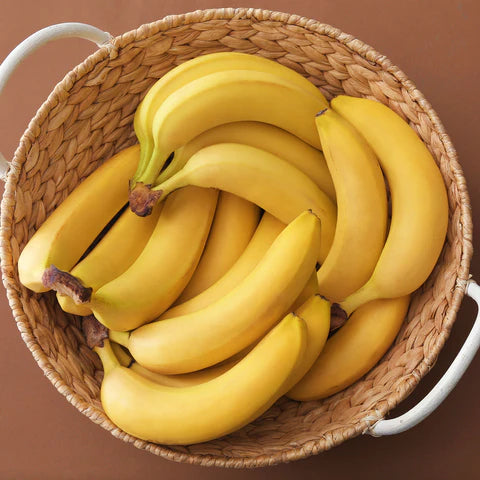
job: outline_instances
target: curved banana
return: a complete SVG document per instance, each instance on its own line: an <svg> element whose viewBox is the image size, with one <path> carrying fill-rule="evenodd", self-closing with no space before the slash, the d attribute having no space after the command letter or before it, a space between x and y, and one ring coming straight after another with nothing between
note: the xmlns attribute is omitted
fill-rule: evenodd
<svg viewBox="0 0 480 480"><path fill-rule="evenodd" d="M187 387L207 382L212 380L227 372L247 355L255 346L257 342L228 359L210 367L197 371L175 375L166 375L151 371L134 361L128 364L129 368L136 373L156 383L167 386L174 387Z"/></svg>
<svg viewBox="0 0 480 480"><path fill-rule="evenodd" d="M168 374L176 374L194 371L213 365L235 354L245 348L263 335L284 315L305 286L314 268L320 240L320 222L316 216L309 212L304 212L288 225L278 237L254 270L235 288L219 300L199 311L184 315L150 323L130 332L127 347L137 362L150 370Z"/></svg>
<svg viewBox="0 0 480 480"><path fill-rule="evenodd" d="M295 314L304 320L307 328L307 343L305 352L302 359L297 366L296 370L291 379L291 383L286 388L287 392L298 383L312 367L322 351L326 343L330 329L330 302L318 294L314 294L299 306L293 310Z"/></svg>
<svg viewBox="0 0 480 480"><path fill-rule="evenodd" d="M337 218L335 234L331 248L327 258L318 271L319 292L333 302L340 302L367 282L376 266L384 245L387 226L387 194L382 172L374 153L363 137L345 120L331 109L325 109L316 116L316 123L328 166L335 186L337 205Z"/></svg>
<svg viewBox="0 0 480 480"><path fill-rule="evenodd" d="M107 160L76 187L70 194L52 213L38 229L28 242L21 253L18 262L19 277L22 284L35 292L43 292L49 290L42 280L45 270L53 264L61 270L68 271L74 266L97 236L108 223L128 201L128 180L134 172L139 160L139 146L136 145L123 150Z"/></svg>
<svg viewBox="0 0 480 480"><path fill-rule="evenodd" d="M207 382L221 375L229 370L246 356L259 342L253 344L231 357L213 366L192 372L174 375L166 375L151 371L134 361L122 344L128 345L128 334L124 332L110 331L109 336L112 348L122 366L126 366L138 374L159 384L175 387L185 387ZM291 386L298 382L311 367L321 351L327 339L330 325L330 303L319 295L314 293L307 297L307 295L312 289L311 280L299 296L306 299L290 310L305 321L307 333L306 349L302 360L297 367L295 375L291 380ZM316 279L316 275L310 277ZM289 384L285 390L289 390Z"/></svg>
<svg viewBox="0 0 480 480"><path fill-rule="evenodd" d="M152 235L141 253L132 265L122 274L94 292L88 305L97 319L106 326L114 330L130 330L154 319L170 306L181 292L190 279L201 256L212 221L216 205L218 194L217 190L195 187L188 187L177 191L175 196L166 201Z"/></svg>
<svg viewBox="0 0 480 480"><path fill-rule="evenodd" d="M95 291L102 286L120 275L129 268L140 254L150 237L157 222L164 203L160 203L154 208L152 215L146 218L139 217L127 208L91 252L69 272L85 286ZM70 296L57 293L57 299L62 309L69 313L85 316L92 313L88 304L76 304Z"/></svg>
<svg viewBox="0 0 480 480"><path fill-rule="evenodd" d="M108 339L104 340L103 347L94 347L104 366L104 377L101 388L101 402L107 416L120 428L130 434L142 439L163 444L191 444L211 440L235 431L261 415L281 396L305 350L306 345L306 329L304 320L290 313L258 343L253 350L227 372L207 382L192 386L179 388L160 385L120 365L111 348Z"/></svg>
<svg viewBox="0 0 480 480"><path fill-rule="evenodd" d="M344 389L359 379L371 369L381 359L395 339L407 313L410 298L408 295L400 298L375 300L359 307L348 320L345 325L329 338L322 352L306 375L286 394L290 398L301 401L317 400L334 394Z"/></svg>
<svg viewBox="0 0 480 480"><path fill-rule="evenodd" d="M219 194L217 206L210 232L203 253L190 281L177 299L175 304L183 303L207 289L223 276L241 255L248 244L258 224L260 211L256 205L242 198L222 190Z"/></svg>
<svg viewBox="0 0 480 480"><path fill-rule="evenodd" d="M257 228L251 240L240 257L230 269L216 282L210 287L196 296L187 301L173 306L163 313L158 320L169 318L176 317L200 310L220 299L240 283L256 266L286 225L279 221L267 212L264 212ZM315 275L315 280L318 290L318 283Z"/></svg>
<svg viewBox="0 0 480 480"><path fill-rule="evenodd" d="M341 302L341 307L349 314L361 305L374 299L399 297L411 293L423 284L434 268L442 249L446 234L448 222L448 202L445 185L441 173L428 149L410 126L390 108L376 101L345 96L338 96L332 102L332 108L352 124L365 138L376 154L390 187L392 203L392 215L390 228L385 245L373 274L366 284Z"/></svg>
<svg viewBox="0 0 480 480"><path fill-rule="evenodd" d="M110 341L110 345L114 355L120 364L121 365L128 368L134 363L133 357L129 354L128 350L118 343L114 341Z"/></svg>
<svg viewBox="0 0 480 480"><path fill-rule="evenodd" d="M248 70L234 70L211 74L193 81L171 94L156 112L152 128L155 147L142 173L134 175L131 184L130 206L139 215L144 215L144 207L140 201L144 187L153 184L169 155L204 131L221 124L237 121L258 121L272 124L292 133L316 148L320 149L320 143L314 121L315 113L328 106L327 102L322 98L311 95L296 85L274 74Z"/></svg>
<svg viewBox="0 0 480 480"><path fill-rule="evenodd" d="M288 310L296 313L300 315L297 310L306 302L312 297L318 294L318 288L317 273L315 268L305 286L302 291L293 303Z"/></svg>
<svg viewBox="0 0 480 480"><path fill-rule="evenodd" d="M159 195L160 201L173 191L186 185L193 185L218 188L240 196L259 206L285 223L289 223L303 211L310 209L321 219L322 240L318 257L322 264L329 251L334 237L336 220L336 207L326 194L319 189L309 177L283 159L263 150L251 146L231 143L224 143L205 147L192 156L183 169L161 184L153 188Z"/></svg>
<svg viewBox="0 0 480 480"><path fill-rule="evenodd" d="M266 123L245 121L228 123L217 126L202 133L186 144L175 151L175 154L170 164L160 174L155 181L155 185L162 183L183 168L192 155L205 147L219 143L239 143L262 149L280 157L287 161L311 178L321 190L325 192L333 202L336 197L335 188L326 162L323 153L285 130Z"/></svg>
<svg viewBox="0 0 480 480"><path fill-rule="evenodd" d="M218 52L193 58L177 66L168 72L153 85L137 108L134 119L134 128L141 146L141 159L139 168L143 169L151 154L154 146L154 140L151 129L154 117L157 111L170 94L193 81L210 74L224 71L239 70L253 70L271 73L293 83L313 96L324 98L318 88L305 78L293 70L275 61L258 56L235 52Z"/></svg>

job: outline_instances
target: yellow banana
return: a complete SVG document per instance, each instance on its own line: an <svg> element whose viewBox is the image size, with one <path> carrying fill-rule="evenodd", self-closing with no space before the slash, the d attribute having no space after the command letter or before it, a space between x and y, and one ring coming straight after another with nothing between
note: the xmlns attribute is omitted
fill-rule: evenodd
<svg viewBox="0 0 480 480"><path fill-rule="evenodd" d="M183 146L176 150L172 161L160 174L154 182L155 186L163 182L183 168L192 155L202 148L219 143L239 143L262 149L284 159L303 172L313 180L321 190L325 192L331 200L335 201L335 190L331 176L324 157L321 151L314 148L297 137L282 129L266 123L246 121L227 123L205 131Z"/></svg>
<svg viewBox="0 0 480 480"><path fill-rule="evenodd" d="M373 274L366 284L341 302L341 307L349 314L361 305L374 299L399 297L411 293L423 284L432 271L438 259L445 239L448 222L448 202L445 185L441 173L428 149L410 126L392 110L376 101L345 96L338 96L332 102L332 108L352 124L365 138L376 154L386 177L391 191L392 213L390 228L385 245Z"/></svg>
<svg viewBox="0 0 480 480"><path fill-rule="evenodd" d="M52 213L38 229L21 252L18 263L19 278L22 284L35 292L43 292L49 290L42 280L45 270L53 264L60 270L68 271L74 266L97 236L108 223L128 201L128 179L134 172L139 160L139 145L125 149L106 161L75 188L72 192Z"/></svg>
<svg viewBox="0 0 480 480"><path fill-rule="evenodd" d="M287 392L302 379L316 361L323 349L327 340L330 329L330 302L318 294L314 294L298 307L294 309L294 313L304 320L307 328L307 343L305 352L302 359L299 363L289 385L285 386Z"/></svg>
<svg viewBox="0 0 480 480"><path fill-rule="evenodd" d="M320 262L325 261L334 237L336 218L336 207L326 194L319 189L309 177L286 161L268 152L251 146L231 143L225 143L205 147L192 156L183 169L167 180L153 189L158 192L160 201L173 191L186 185L193 185L218 188L240 196L256 204L285 223L289 223L304 210L311 209L321 220L322 240L318 255Z"/></svg>
<svg viewBox="0 0 480 480"><path fill-rule="evenodd" d="M383 299L370 302L358 308L347 321L327 342L320 355L306 375L286 394L290 398L301 401L306 401L324 398L340 391L347 387L359 379L371 369L381 359L395 339L407 313L410 298L409 295L394 299Z"/></svg>
<svg viewBox="0 0 480 480"><path fill-rule="evenodd" d="M101 402L106 414L119 428L138 438L163 444L191 444L211 440L235 431L261 415L281 396L306 348L306 328L303 319L290 313L258 343L253 350L234 366L222 375L201 384L180 388L161 385L145 378L131 370L120 365L112 350L108 339L103 341L103 347L94 347L104 366L104 377L101 388Z"/></svg>
<svg viewBox="0 0 480 480"><path fill-rule="evenodd" d="M177 191L175 196L166 201L152 235L141 253L135 261L124 273L98 289L91 297L89 305L96 318L107 327L116 330L130 330L154 319L170 306L181 292L191 277L202 253L214 214L218 194L217 190L190 187Z"/></svg>
<svg viewBox="0 0 480 480"><path fill-rule="evenodd" d="M120 275L129 268L140 254L149 239L158 220L163 204L162 202L154 208L152 215L146 218L140 218L127 208L91 252L69 272L85 286L95 291L102 286ZM92 313L88 304L76 304L70 296L57 293L57 299L62 309L69 313L86 316Z"/></svg>
<svg viewBox="0 0 480 480"><path fill-rule="evenodd" d="M318 271L319 292L333 302L339 302L358 289L369 280L384 246L387 224L387 196L382 172L374 153L363 137L345 120L331 109L325 109L316 116L316 123L328 166L335 186L337 205L337 220L335 234L329 255Z"/></svg>
<svg viewBox="0 0 480 480"><path fill-rule="evenodd" d="M314 269L307 283L302 291L293 303L288 310L296 313L300 315L297 310L314 295L318 294L318 285L316 269Z"/></svg>
<svg viewBox="0 0 480 480"><path fill-rule="evenodd" d="M150 323L130 332L126 345L137 362L150 370L168 374L175 374L195 371L215 364L239 352L264 334L275 324L293 303L305 286L314 268L320 241L320 222L316 216L310 212L304 212L288 225L277 238L257 266L238 286L214 303L199 311Z"/></svg>
<svg viewBox="0 0 480 480"><path fill-rule="evenodd" d="M221 124L237 121L258 121L272 124L292 133L316 148L320 148L320 143L315 126L314 117L317 112L329 105L324 99L311 95L292 83L274 74L247 70L236 70L211 74L193 81L171 94L156 112L152 128L155 147L142 173L134 176L131 183L130 206L134 212L142 216L149 214L149 202L153 201L149 187L155 180L171 152L184 145L204 131Z"/></svg>
<svg viewBox="0 0 480 480"><path fill-rule="evenodd" d="M128 368L134 363L133 357L129 354L128 350L118 343L111 341L110 344L112 350L116 358L121 365Z"/></svg>
<svg viewBox="0 0 480 480"><path fill-rule="evenodd" d="M314 272L294 304L289 310L295 313L304 320L307 328L307 347L302 361L296 370L298 376L292 379L292 386L306 373L316 359L328 336L330 323L330 306L329 302L317 295L317 289L316 272ZM109 336L112 348L121 365L128 367L140 375L162 385L181 387L189 386L209 381L228 371L252 350L258 341L231 357L217 364L197 371L174 375L166 375L151 371L134 361L132 356L127 352L129 333L109 330Z"/></svg>
<svg viewBox="0 0 480 480"><path fill-rule="evenodd" d="M258 342L250 346L228 359L210 367L197 371L175 375L166 375L151 371L134 361L130 361L127 365L134 372L156 383L167 386L174 387L187 387L210 381L223 374L229 370L246 356L255 346ZM112 345L119 345L112 342ZM125 332L119 332L123 334Z"/></svg>
<svg viewBox="0 0 480 480"><path fill-rule="evenodd" d="M141 159L139 168L143 169L151 154L154 146L154 139L151 131L154 117L157 111L170 94L193 81L210 74L224 71L239 70L253 70L271 73L293 83L310 94L322 98L323 96L316 86L295 71L276 62L259 56L233 52L218 52L197 57L175 67L158 80L149 90L137 109L134 118L134 128L141 145Z"/></svg>
<svg viewBox="0 0 480 480"><path fill-rule="evenodd" d="M227 192L221 191L219 196L215 214L210 232L201 258L191 279L175 303L182 303L197 295L207 289L223 276L241 255L249 242L258 224L260 211L256 205L242 198Z"/></svg>
<svg viewBox="0 0 480 480"><path fill-rule="evenodd" d="M196 296L187 301L173 306L162 314L159 319L163 319L176 317L200 310L220 299L240 283L256 266L265 254L277 237L285 227L285 225L267 212L264 212L257 228L251 240L242 254L232 267L216 282L210 287Z"/></svg>

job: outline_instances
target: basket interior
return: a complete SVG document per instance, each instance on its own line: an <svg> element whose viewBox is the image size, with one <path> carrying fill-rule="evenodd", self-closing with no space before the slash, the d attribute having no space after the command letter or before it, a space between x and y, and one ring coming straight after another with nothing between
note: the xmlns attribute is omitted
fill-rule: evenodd
<svg viewBox="0 0 480 480"><path fill-rule="evenodd" d="M468 198L453 148L434 112L424 98L396 67L369 47L329 26L286 14L239 9L207 11L167 18L115 38L113 47L104 47L67 75L42 106L21 140L12 165L2 206L2 225L4 232L2 269L11 307L23 338L47 376L61 393L82 412L117 436L151 452L178 461L227 466L251 466L271 464L307 456L328 449L364 431L370 423L384 416L408 395L433 365L454 321L463 292L458 286L467 279L470 256L465 238L469 229ZM232 50L268 57L296 70L318 86L328 99L343 93L377 99L391 107L410 123L427 145L441 169L449 193L450 219L447 241L436 268L426 284L414 295L406 321L393 346L379 364L363 378L347 389L323 401L297 402L283 398L259 419L234 434L206 443L183 447L165 447L138 440L117 429L104 414L98 398L102 369L99 359L85 344L78 317L62 312L52 293L34 294L20 284L16 267L19 253L34 232L71 191L103 161L136 141L132 125L135 109L151 85L173 67L193 57L214 52Z"/></svg>

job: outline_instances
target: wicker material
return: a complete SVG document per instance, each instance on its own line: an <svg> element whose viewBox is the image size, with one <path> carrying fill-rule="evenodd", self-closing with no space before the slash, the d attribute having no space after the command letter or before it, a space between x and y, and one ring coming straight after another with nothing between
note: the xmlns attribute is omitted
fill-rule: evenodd
<svg viewBox="0 0 480 480"><path fill-rule="evenodd" d="M1 258L3 279L12 311L23 339L49 380L76 408L116 436L141 448L174 461L233 467L256 467L299 459L328 449L363 432L375 421L382 418L411 392L433 365L450 331L464 293L472 251L472 226L467 188L455 151L436 114L422 95L398 68L368 45L327 25L298 16L253 9L217 9L172 16L117 37L112 44L94 53L65 77L42 106L21 139L10 169L1 208ZM229 50L261 55L278 61L301 73L318 86L328 98L341 93L379 99L407 119L425 142L439 164L448 189L450 212L448 238L437 267L425 286L414 296L406 322L395 343L383 360L366 376L348 389L323 401L300 403L283 398L259 419L240 431L218 440L188 447L166 447L138 440L117 429L105 415L98 400L102 371L99 359L85 344L77 317L63 313L57 305L53 294L34 294L20 285L16 265L20 251L36 229L74 187L108 157L136 141L132 125L135 109L150 86L170 69L192 57L208 53Z"/></svg>

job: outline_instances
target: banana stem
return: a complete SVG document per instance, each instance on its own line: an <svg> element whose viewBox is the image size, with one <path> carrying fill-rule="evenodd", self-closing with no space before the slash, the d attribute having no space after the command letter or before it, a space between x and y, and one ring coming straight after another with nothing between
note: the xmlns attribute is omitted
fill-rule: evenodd
<svg viewBox="0 0 480 480"><path fill-rule="evenodd" d="M90 301L92 293L92 288L86 287L81 283L79 279L67 272L61 270L52 265L44 271L42 278L42 284L47 288L53 289L61 295L66 295L72 298L76 304L84 304Z"/></svg>
<svg viewBox="0 0 480 480"><path fill-rule="evenodd" d="M104 373L106 374L113 370L121 365L114 352L110 343L107 338L104 342L102 347L98 346L94 347L94 351L98 354L101 360L104 369Z"/></svg>
<svg viewBox="0 0 480 480"><path fill-rule="evenodd" d="M107 373L120 365L120 364L111 346L108 336L108 329L97 320L92 314L83 318L82 323L82 329L87 341L87 345L95 351L100 357L105 373Z"/></svg>
<svg viewBox="0 0 480 480"><path fill-rule="evenodd" d="M89 315L82 318L82 329L87 342L87 344L90 348L99 347L103 347L105 339L108 339L108 329L97 320L93 315Z"/></svg>
<svg viewBox="0 0 480 480"><path fill-rule="evenodd" d="M159 201L162 196L163 190L152 190L151 185L148 185L141 182L137 182L129 194L129 201L130 209L137 215L143 217L150 215L155 204Z"/></svg>

